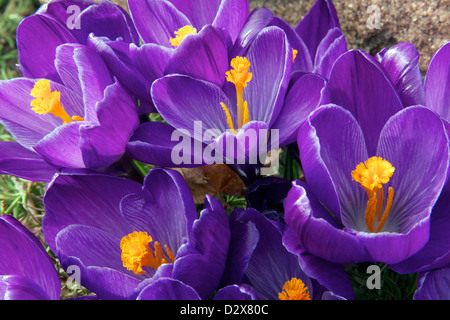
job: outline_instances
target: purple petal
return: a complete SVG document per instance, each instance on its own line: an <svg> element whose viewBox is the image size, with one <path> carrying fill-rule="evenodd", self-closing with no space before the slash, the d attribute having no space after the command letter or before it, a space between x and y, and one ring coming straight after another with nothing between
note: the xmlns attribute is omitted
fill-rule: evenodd
<svg viewBox="0 0 450 320"><path fill-rule="evenodd" d="M285 32L287 37L290 44L293 49L297 50L297 54L294 62L293 69L297 71L311 72L313 69L313 62L310 54L308 48L302 39L288 23L284 20L278 17L274 17L270 23L271 26L276 26L281 28Z"/></svg>
<svg viewBox="0 0 450 320"><path fill-rule="evenodd" d="M139 110L140 113L153 112L156 110L142 110L142 103L152 104L150 94L151 83L164 75L164 70L169 60L171 54L171 50L163 46L152 44L144 44L138 48L134 43L129 44L122 41L111 41L97 37L89 37L89 43L94 47L101 56L112 73L119 81L130 93L134 97L141 100L141 106Z"/></svg>
<svg viewBox="0 0 450 320"><path fill-rule="evenodd" d="M447 213L450 208L448 183L441 194L432 211L430 223L430 238L424 247L416 254L398 264L388 266L393 270L401 274L420 272L444 267L450 263L450 235L448 231L450 227L450 220Z"/></svg>
<svg viewBox="0 0 450 320"><path fill-rule="evenodd" d="M327 105L316 110L303 125L299 130L298 141L300 156L306 180L311 189L317 197L337 218L342 220L344 225L356 228L363 222L363 216L359 217L359 211L366 206L365 193L351 178L351 173L361 161L367 161L367 153L363 135L360 127L352 115L344 109L334 105Z"/></svg>
<svg viewBox="0 0 450 320"><path fill-rule="evenodd" d="M90 33L98 37L105 37L111 40L115 40L119 38L126 43L132 43L139 44L139 36L128 13L120 6L108 1L103 1L99 3L95 3L83 10L79 16L79 22L80 28L76 28L72 29L73 34L75 35L80 43L86 44Z"/></svg>
<svg viewBox="0 0 450 320"><path fill-rule="evenodd" d="M129 194L141 192L142 186L132 180L110 176L94 175L59 175L48 185L46 193L44 197L44 205L47 213L43 219L43 225L44 235L47 243L52 250L55 250L55 238L59 231L72 224L80 224L94 227L106 231L119 237L132 232L124 219L122 218L119 204L123 197Z"/></svg>
<svg viewBox="0 0 450 320"><path fill-rule="evenodd" d="M231 237L225 272L221 283L224 285L229 285L239 283L241 283L248 265L248 263L259 241L260 234L253 221L242 222L237 219L237 210L234 210L230 217L230 227Z"/></svg>
<svg viewBox="0 0 450 320"><path fill-rule="evenodd" d="M83 125L81 121L73 121L73 122L57 127L50 133L40 140L34 149L40 156L48 162L57 167L81 168L85 168L82 153L80 147L80 126Z"/></svg>
<svg viewBox="0 0 450 320"><path fill-rule="evenodd" d="M195 290L191 287L178 280L167 278L162 278L146 286L139 294L136 300L201 300Z"/></svg>
<svg viewBox="0 0 450 320"><path fill-rule="evenodd" d="M107 87L104 94L104 98L96 104L95 108L97 113L98 123L92 124L86 121L80 128L80 146L83 156L83 162L87 168L94 169L104 167L118 160L125 152L125 148L127 141L139 124L139 120L135 103L127 94L121 85L117 82Z"/></svg>
<svg viewBox="0 0 450 320"><path fill-rule="evenodd" d="M241 56L245 56L247 52L249 44L250 45L262 29L268 26L274 17L273 13L269 9L265 8L255 8L250 14L247 19L240 32L235 42L230 57Z"/></svg>
<svg viewBox="0 0 450 320"><path fill-rule="evenodd" d="M3 174L12 175L26 180L35 181L50 182L53 176L57 171L57 169L46 162L36 153L25 148L16 142L1 141L0 144L0 172Z"/></svg>
<svg viewBox="0 0 450 320"><path fill-rule="evenodd" d="M330 86L332 98L332 102L345 108L351 111L358 121L364 133L369 156L374 156L379 135L384 125L388 119L398 111L404 108L401 101L387 76L378 62L362 51L351 50L340 56L335 63L330 75Z"/></svg>
<svg viewBox="0 0 450 320"><path fill-rule="evenodd" d="M49 300L49 297L45 291L37 284L31 279L17 275L2 275L0 278L0 300Z"/></svg>
<svg viewBox="0 0 450 320"><path fill-rule="evenodd" d="M244 100L248 102L250 120L266 122L270 127L275 120L280 110L287 88L291 74L292 68L292 50L283 31L277 27L269 27L262 30L251 45L247 54L247 58L251 64L249 72L252 72L252 79L244 90L243 96Z"/></svg>
<svg viewBox="0 0 450 320"><path fill-rule="evenodd" d="M427 72L425 81L426 101L426 106L436 112L445 119L450 120L450 112L448 106L448 102L450 98L450 41L441 47L433 56L430 62Z"/></svg>
<svg viewBox="0 0 450 320"><path fill-rule="evenodd" d="M167 245L174 255L182 244L185 237L190 236L193 222L198 217L193 199L189 189L181 174L176 171L155 168L145 177L144 188L141 192L124 197L120 204L122 215L133 230L147 232L154 240L159 242L163 245Z"/></svg>
<svg viewBox="0 0 450 320"><path fill-rule="evenodd" d="M228 99L220 88L213 84L205 81L182 75L169 75L155 81L152 86L152 97L158 111L165 120L176 129L185 129L195 138L197 134L195 132L195 122L201 121L202 125L201 135L207 129L217 129L223 132L229 128L226 119L226 115L220 104L222 102L230 109L231 105Z"/></svg>
<svg viewBox="0 0 450 320"><path fill-rule="evenodd" d="M142 124L136 129L126 145L126 152L132 158L145 163L166 167L197 167L205 164L202 154L203 147L202 143L192 139L188 132L183 130L177 130L165 123L161 122L148 122Z"/></svg>
<svg viewBox="0 0 450 320"><path fill-rule="evenodd" d="M325 80L319 76L311 74L307 74L299 78L289 90L287 94L281 111L276 120L272 126L272 129L279 129L280 132L279 141L280 146L286 145L290 143L295 142L298 134L298 130L301 125L307 118L311 112L321 105L328 103L330 98L328 86Z"/></svg>
<svg viewBox="0 0 450 320"><path fill-rule="evenodd" d="M165 74L177 73L186 75L214 83L221 88L225 81L225 73L229 70L228 61L228 48L223 33L218 29L212 26L206 26L195 36L186 38L174 51L172 56L165 70Z"/></svg>
<svg viewBox="0 0 450 320"><path fill-rule="evenodd" d="M20 69L24 77L31 78L46 78L60 83L60 79L54 66L54 61L56 53L56 48L60 45L66 43L76 43L78 42L68 29L60 23L50 17L36 14L23 19L17 28L17 41Z"/></svg>
<svg viewBox="0 0 450 320"><path fill-rule="evenodd" d="M170 2L162 0L136 0L128 2L129 10L134 23L139 34L144 43L154 43L172 48L172 46L169 39L175 37L174 32L183 27L191 24L187 17L183 14L173 5Z"/></svg>
<svg viewBox="0 0 450 320"><path fill-rule="evenodd" d="M220 5L224 1L218 0L198 0L194 2L190 1L178 0L167 0L171 3L182 13L191 21L192 25L198 29L201 29L204 25L211 24L215 17ZM233 7L230 7L228 9L232 11Z"/></svg>
<svg viewBox="0 0 450 320"><path fill-rule="evenodd" d="M419 275L418 282L418 287L416 292L414 296L414 300L450 300L450 269L446 268L428 272Z"/></svg>
<svg viewBox="0 0 450 320"><path fill-rule="evenodd" d="M336 225L336 221L317 200L312 193L307 193L298 181L293 183L293 186L286 198L285 207L285 213L286 229L283 242L289 251L298 255L303 255L305 252L332 262L343 264L371 261L371 258L361 241L348 232L349 230ZM307 270L314 276L318 277L317 270Z"/></svg>
<svg viewBox="0 0 450 320"><path fill-rule="evenodd" d="M248 0L221 0L217 13L212 24L215 26L228 32L233 42L235 41L243 26L249 14L249 5ZM182 0L181 0L183 2L187 2Z"/></svg>
<svg viewBox="0 0 450 320"><path fill-rule="evenodd" d="M230 239L230 232L227 214L224 208L219 204L214 204L208 206L201 211L199 219L194 222L193 229L193 235L183 247L179 250L173 269L173 278L177 279L193 287L203 299L211 295L220 283L225 267ZM207 203L218 202L218 200L208 195L207 194L206 199Z"/></svg>
<svg viewBox="0 0 450 320"><path fill-rule="evenodd" d="M220 289L216 294L214 297L214 300L258 300L260 299L256 293L250 288L246 286L231 285Z"/></svg>
<svg viewBox="0 0 450 320"><path fill-rule="evenodd" d="M43 291L51 299L59 300L60 291L60 282L52 261L40 242L35 236L16 219L11 216L4 215L0 217L0 241L2 249L0 252L0 275L16 275L24 277L18 281L22 283L20 284L15 281L17 279L10 279L15 282L8 285L16 285L23 286L23 278L28 279ZM35 292L35 288L30 288Z"/></svg>
<svg viewBox="0 0 450 320"><path fill-rule="evenodd" d="M325 37L320 43L317 49L314 64L314 68L313 72L323 76L325 79L329 79L330 74L331 70L339 56L347 51L347 45L345 37L342 32L340 28L336 27L330 30Z"/></svg>
<svg viewBox="0 0 450 320"><path fill-rule="evenodd" d="M418 62L420 57L419 52L417 51L412 43L400 43L393 46L385 52L380 62L388 74L397 91L402 102L405 107L415 105L425 105L425 92L423 84L422 77Z"/></svg>
<svg viewBox="0 0 450 320"><path fill-rule="evenodd" d="M331 1L327 0L320 0L315 2L308 12L298 24L295 29L306 44L310 51L311 57L315 57L318 46L329 30L335 27L339 27L339 22L335 7Z"/></svg>

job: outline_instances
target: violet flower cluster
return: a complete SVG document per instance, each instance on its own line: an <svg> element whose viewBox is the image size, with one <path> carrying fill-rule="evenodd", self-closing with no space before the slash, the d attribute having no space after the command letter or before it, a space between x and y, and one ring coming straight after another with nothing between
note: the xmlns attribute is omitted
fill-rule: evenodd
<svg viewBox="0 0 450 320"><path fill-rule="evenodd" d="M66 272L76 270L79 282L91 294L82 298L109 300L350 300L357 299L347 266L359 264L382 265L399 274L417 274L416 299L450 299L450 232L449 145L450 41L442 46L432 57L424 81L418 64L419 54L412 43L399 43L372 56L363 50L349 49L331 0L317 0L295 28L264 7L249 11L249 0L128 0L127 10L106 0L51 0L21 22L17 30L18 66L22 77L0 81L0 122L15 141L0 141L0 173L46 184L42 225L44 245L17 219L9 215L0 216L0 298L5 299L60 299L61 285L56 268L45 247ZM195 202L182 170L223 163L244 182L246 206L228 207L220 196L206 194L201 209ZM301 173L290 180L264 170L275 167L280 153L294 150ZM145 174L136 171L136 164L148 164Z"/></svg>

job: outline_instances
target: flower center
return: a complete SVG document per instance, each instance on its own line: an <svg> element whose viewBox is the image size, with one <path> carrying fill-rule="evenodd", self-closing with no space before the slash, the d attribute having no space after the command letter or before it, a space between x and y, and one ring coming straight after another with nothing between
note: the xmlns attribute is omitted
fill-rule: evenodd
<svg viewBox="0 0 450 320"><path fill-rule="evenodd" d="M183 27L174 32L175 36L175 38L170 38L169 40L172 46L177 47L179 46L182 41L187 35L192 34L196 34L197 32L196 28L191 27L190 25L187 25Z"/></svg>
<svg viewBox="0 0 450 320"><path fill-rule="evenodd" d="M353 180L359 182L366 191L369 198L365 215L365 222L370 232L379 232L383 227L389 214L393 201L394 191L392 187L388 187L388 195L385 208L383 214L381 214L384 201L384 192L383 185L388 183L394 172L395 168L386 160L380 157L372 157L363 163L358 164L356 168L352 173ZM376 218L378 221L378 225L375 230L375 224Z"/></svg>
<svg viewBox="0 0 450 320"><path fill-rule="evenodd" d="M51 91L50 86L50 81L45 79L41 79L35 83L33 88L30 93L35 99L31 101L32 110L39 114L51 114L62 119L64 124L74 121L83 121L84 118L77 116L70 117L65 110L60 101L60 92L56 91Z"/></svg>
<svg viewBox="0 0 450 320"><path fill-rule="evenodd" d="M252 79L252 73L247 71L251 65L248 59L244 57L237 56L231 60L230 66L233 68L226 72L227 81L232 82L235 86L236 90L237 102L237 128L241 129L243 125L250 121L249 117L249 113L247 101L244 101L243 96L244 87L246 87L248 82ZM231 116L228 109L224 103L220 103L221 107L226 112L227 122L231 130L236 134L236 131L232 122Z"/></svg>
<svg viewBox="0 0 450 320"><path fill-rule="evenodd" d="M278 296L279 300L311 300L311 298L308 289L302 280L296 278L292 278L291 280L286 281L281 291Z"/></svg>
<svg viewBox="0 0 450 320"><path fill-rule="evenodd" d="M137 275L141 275L145 273L141 267L151 267L156 270L161 265L169 262L164 255L160 242L154 241L153 252L149 244L154 239L145 232L138 232L136 231L123 237L120 243L120 249L122 250L121 257L123 264L123 266ZM166 254L173 264L175 257L166 245L165 246Z"/></svg>

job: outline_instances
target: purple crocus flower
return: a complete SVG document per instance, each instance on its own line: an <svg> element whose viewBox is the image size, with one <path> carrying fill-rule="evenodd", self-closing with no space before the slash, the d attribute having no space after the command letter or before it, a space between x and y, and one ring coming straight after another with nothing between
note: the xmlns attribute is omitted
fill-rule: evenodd
<svg viewBox="0 0 450 320"><path fill-rule="evenodd" d="M83 169L102 170L120 159L124 153L126 141L139 123L135 101L126 92L120 84L113 79L109 71L98 55L86 46L79 44L65 44L58 47L56 51L55 66L62 83L47 79L17 78L0 82L0 122L16 140L15 142L1 142L0 155L0 172L35 181L50 181L55 172L61 169Z"/></svg>
<svg viewBox="0 0 450 320"><path fill-rule="evenodd" d="M43 232L50 249L57 254L63 268L76 264L81 270L80 278L83 286L96 293L100 299L134 299L148 286L161 279L171 278L170 283L181 283L190 287L204 300L216 289L224 270L230 235L226 212L217 199L208 196L199 218L190 191L179 172L155 168L147 175L143 186L136 182L118 177L97 175L59 175L49 186L44 198L46 214L43 220Z"/></svg>
<svg viewBox="0 0 450 320"><path fill-rule="evenodd" d="M398 264L391 266L392 269L400 273L404 273L423 272L439 268L444 268L450 264L450 235L448 231L450 226L450 222L447 218L447 214L450 207L450 184L447 182L442 191L437 202L433 209L430 225L430 238L424 248L410 258ZM449 98L450 86L450 66L449 62L450 52L450 43L446 43L436 52L430 62L425 80L425 92L426 106L441 116L441 118L449 131L449 115L447 106Z"/></svg>
<svg viewBox="0 0 450 320"><path fill-rule="evenodd" d="M443 269L439 269L419 274L418 281L418 287L414 296L414 300L450 300L450 268L445 268Z"/></svg>
<svg viewBox="0 0 450 320"><path fill-rule="evenodd" d="M53 0L42 5L36 13L22 20L17 29L17 41L19 64L19 68L23 76L29 78L45 78L56 82L63 83L61 77L54 63L57 53L57 47L62 44L69 43L87 44L89 34L114 40L118 38L125 42L139 44L139 37L127 12L119 6L108 1L96 2L92 0Z"/></svg>
<svg viewBox="0 0 450 320"><path fill-rule="evenodd" d="M127 146L127 153L133 158L146 163L172 167L177 166L198 166L221 162L231 165L241 164L252 165L249 158L261 151L260 144L268 139L267 150L271 149L275 130L278 135L278 145L282 146L295 141L296 131L309 112L328 99L326 81L318 75L306 75L300 78L288 89L293 61L292 49L283 30L277 27L272 26L262 29L250 45L245 56L229 56L225 39L211 27L203 29L205 34L210 34L209 43L214 43L214 47L209 46L211 52L215 62L212 69L208 60L193 59L188 50L179 51L178 70L185 70L162 77L153 83L151 93L156 109L168 124L150 122L141 125L131 137ZM199 73L203 70L216 70L216 72L204 72L209 76L208 80L199 79L197 75L188 75L185 69L194 70ZM237 170L245 180L251 181L253 175L238 168ZM184 155L174 160L174 152L180 151L180 144ZM257 170L261 165L254 160L255 165ZM272 138L267 138L270 132ZM187 61L196 63L187 64Z"/></svg>
<svg viewBox="0 0 450 320"><path fill-rule="evenodd" d="M448 166L448 140L443 122L435 113L422 106L405 108L390 118L381 130L374 152L369 151L362 126L349 111L335 105L328 105L315 110L300 129L298 139L301 161L310 192L295 181L286 199L286 231L283 242L292 253L310 253L326 260L339 263L380 262L390 265L401 262L415 254L426 244L429 238L431 212L445 183Z"/></svg>
<svg viewBox="0 0 450 320"><path fill-rule="evenodd" d="M0 300L59 300L60 296L61 286L59 278L54 265L49 256L40 242L32 233L15 218L11 216L5 215L0 217Z"/></svg>
<svg viewBox="0 0 450 320"><path fill-rule="evenodd" d="M237 209L230 215L231 236L231 242L226 272L222 283L229 286L222 289L222 294L229 290L236 291L233 285L238 285L247 292L253 292L255 298L274 300L319 300L333 296L339 298L353 299L354 295L352 286L343 266L314 257L298 256L287 251L282 242L282 231L279 227L279 223L275 223L265 217L259 212L253 209ZM318 282L314 277L318 275L324 275Z"/></svg>
<svg viewBox="0 0 450 320"><path fill-rule="evenodd" d="M166 74L173 73L177 68L178 51L188 51L191 56L198 60L206 58L208 63L201 62L207 66L215 58L208 49L216 43L207 43L211 37L202 29L206 27L215 29L232 44L248 16L249 7L248 0L203 0L199 1L159 0L129 0L128 6L134 23L142 41L141 45L125 41L102 37L91 37L90 42L98 51L114 74L129 90L133 95L141 101L140 113L156 112L150 96L150 89L153 82ZM185 38L196 38L198 34L202 38L207 37L207 41L199 40L192 40L189 45L185 45ZM200 42L205 48L200 47L196 47ZM210 55L205 57L205 53ZM212 65L209 69L214 69Z"/></svg>

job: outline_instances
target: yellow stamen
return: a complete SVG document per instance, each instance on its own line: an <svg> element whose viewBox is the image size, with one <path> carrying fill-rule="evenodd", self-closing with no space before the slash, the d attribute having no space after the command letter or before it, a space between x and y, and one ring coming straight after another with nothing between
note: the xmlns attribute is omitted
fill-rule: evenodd
<svg viewBox="0 0 450 320"><path fill-rule="evenodd" d="M236 90L237 104L237 128L241 129L243 125L250 121L248 107L247 102L243 98L243 92L248 83L252 78L252 73L247 71L251 65L247 58L238 56L231 60L230 65L233 68L226 72L227 81L232 82L235 86Z"/></svg>
<svg viewBox="0 0 450 320"><path fill-rule="evenodd" d="M287 281L284 285L282 290L278 295L279 300L311 300L310 293L309 295L308 289L302 280L296 278L292 278L292 279Z"/></svg>
<svg viewBox="0 0 450 320"><path fill-rule="evenodd" d="M41 79L35 83L33 88L30 93L35 99L31 101L32 110L39 114L43 115L49 113L53 115L62 119L64 124L74 121L83 121L84 118L77 116L70 117L65 110L60 101L60 92L56 91L51 91L50 86L50 81L45 79Z"/></svg>
<svg viewBox="0 0 450 320"><path fill-rule="evenodd" d="M294 49L293 50L293 62L295 62L296 57L298 53L298 50Z"/></svg>
<svg viewBox="0 0 450 320"><path fill-rule="evenodd" d="M372 157L363 163L358 164L356 168L352 173L352 178L361 184L361 186L365 189L369 199L367 203L367 208L365 214L365 222L369 232L380 232L384 225L391 209L393 201L394 191L392 187L389 187L388 192L388 197L383 215L381 215L384 199L384 194L383 185L388 183L394 172L395 168L386 160L380 157ZM378 225L375 231L376 217L378 221Z"/></svg>
<svg viewBox="0 0 450 320"><path fill-rule="evenodd" d="M120 242L121 256L123 266L137 275L141 275L146 272L141 267L151 267L156 270L161 265L168 262L164 255L162 248L159 242L155 241L154 246L154 251L153 253L149 245L153 239L145 232L138 232L136 231L123 237ZM172 263L175 261L175 257L166 245L164 247L168 256Z"/></svg>
<svg viewBox="0 0 450 320"><path fill-rule="evenodd" d="M223 110L225 111L228 125L233 133L234 134L236 135L236 129L235 131L234 127L230 113L228 109L224 103L222 101L220 104Z"/></svg>
<svg viewBox="0 0 450 320"><path fill-rule="evenodd" d="M183 27L174 32L175 36L175 38L170 38L169 40L172 46L178 47L187 35L191 34L195 34L197 33L197 29L190 26L191 25L187 25Z"/></svg>

